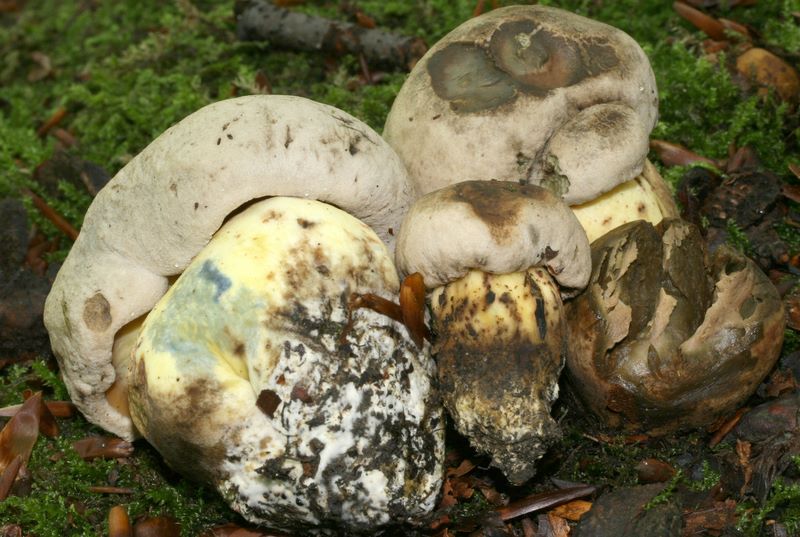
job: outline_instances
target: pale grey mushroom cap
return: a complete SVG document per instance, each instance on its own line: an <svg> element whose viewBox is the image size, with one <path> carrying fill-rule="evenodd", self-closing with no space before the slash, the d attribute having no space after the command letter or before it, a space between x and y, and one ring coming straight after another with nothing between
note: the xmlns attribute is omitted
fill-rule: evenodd
<svg viewBox="0 0 800 537"><path fill-rule="evenodd" d="M559 9L541 6L514 6L498 9L467 21L435 44L414 68L399 93L385 124L384 136L401 156L418 191L423 194L459 181L495 179L547 186L571 205L590 200L641 173L648 149L647 138L656 122L658 99L654 75L644 52L632 38L618 29Z"/></svg>
<svg viewBox="0 0 800 537"><path fill-rule="evenodd" d="M533 185L491 181L471 181L456 184L428 194L417 200L407 214L398 234L396 261L401 274L421 273L427 288L435 288L461 278L473 269L496 274L512 273L536 266L544 266L562 287L580 289L586 285L591 271L590 248L585 232L569 207L546 189Z"/></svg>
<svg viewBox="0 0 800 537"><path fill-rule="evenodd" d="M86 214L80 234L58 274L45 306L44 321L71 397L90 421L128 440L137 434L129 418L111 406L104 395L125 369L115 370L110 356L115 335L121 327L149 311L166 290L169 276L179 274L206 244L228 215L251 200L278 195L322 200L339 207L367 223L392 249L393 236L413 196L404 167L390 147L368 126L343 111L299 97L285 96L250 96L223 101L204 107L167 130L134 158L101 190Z"/></svg>

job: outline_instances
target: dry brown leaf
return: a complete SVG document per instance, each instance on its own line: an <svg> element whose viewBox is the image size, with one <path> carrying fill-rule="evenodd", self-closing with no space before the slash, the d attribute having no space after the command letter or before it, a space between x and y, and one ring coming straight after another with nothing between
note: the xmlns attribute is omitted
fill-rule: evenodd
<svg viewBox="0 0 800 537"><path fill-rule="evenodd" d="M791 162L788 166L789 170L799 179L800 179L800 164L792 163Z"/></svg>
<svg viewBox="0 0 800 537"><path fill-rule="evenodd" d="M283 534L281 534L267 530L244 528L232 523L216 526L204 532L200 537L287 537Z"/></svg>
<svg viewBox="0 0 800 537"><path fill-rule="evenodd" d="M424 322L425 300L425 287L422 275L417 272L406 277L401 284L399 300L402 320L415 344L421 349L424 339L429 339L429 332Z"/></svg>
<svg viewBox="0 0 800 537"><path fill-rule="evenodd" d="M737 521L736 508L736 501L729 499L723 502L716 502L710 507L689 512L684 513L684 526L683 535L686 537L697 535L707 535L711 531L720 532L726 528L732 526Z"/></svg>
<svg viewBox="0 0 800 537"><path fill-rule="evenodd" d="M673 2L673 9L682 17L711 38L718 41L726 40L725 28L721 22L706 14L682 2Z"/></svg>
<svg viewBox="0 0 800 537"><path fill-rule="evenodd" d="M777 369L769 376L765 389L765 394L769 397L777 397L784 393L798 389L800 386L794 377L793 372L789 369ZM797 309L797 319L800 323L800 295L795 306ZM792 327L796 330L800 329ZM791 311L789 315L791 318Z"/></svg>
<svg viewBox="0 0 800 537"><path fill-rule="evenodd" d="M797 101L800 91L800 75L795 68L779 57L765 49L757 48L751 48L739 56L736 61L737 70L748 82L756 87L759 95L766 95L769 89L773 89L783 101Z"/></svg>
<svg viewBox="0 0 800 537"><path fill-rule="evenodd" d="M8 524L0 527L0 536L5 537L23 537L21 526L14 524ZM0 6L3 4L0 2Z"/></svg>
<svg viewBox="0 0 800 537"><path fill-rule="evenodd" d="M167 516L159 516L138 520L134 526L133 537L180 537L180 527L174 518Z"/></svg>
<svg viewBox="0 0 800 537"><path fill-rule="evenodd" d="M118 505L111 508L108 515L109 537L131 537L133 534L129 517L125 507Z"/></svg>
<svg viewBox="0 0 800 537"><path fill-rule="evenodd" d="M729 19L722 18L718 19L718 20L726 30L739 34L749 42L753 37L749 29L744 25L735 21Z"/></svg>
<svg viewBox="0 0 800 537"><path fill-rule="evenodd" d="M795 292L789 295L785 298L785 302L787 313L787 326L796 331L800 331L800 294Z"/></svg>
<svg viewBox="0 0 800 537"><path fill-rule="evenodd" d="M654 139L650 141L650 149L654 151L665 166L682 166L700 164L705 164L713 167L717 167L717 163L690 150L682 145L658 139Z"/></svg>
<svg viewBox="0 0 800 537"><path fill-rule="evenodd" d="M36 63L36 67L30 70L27 76L27 81L33 83L42 80L48 77L53 73L51 60L47 55L39 51L31 52L31 59Z"/></svg>
<svg viewBox="0 0 800 537"><path fill-rule="evenodd" d="M529 518L521 519L521 523L523 531L523 537L536 537L536 528L534 522Z"/></svg>
<svg viewBox="0 0 800 537"><path fill-rule="evenodd" d="M547 513L563 518L567 520L576 522L580 520L582 516L588 512L592 507L593 503L585 500L575 500L556 507Z"/></svg>
<svg viewBox="0 0 800 537"><path fill-rule="evenodd" d="M753 469L750 463L751 451L751 443L749 442L737 439L736 446L736 451L739 465L743 468L743 483L739 493L744 495L752 480Z"/></svg>
<svg viewBox="0 0 800 537"><path fill-rule="evenodd" d="M709 447L713 448L721 442L739 422L744 415L749 411L749 407L742 407L736 411L733 417L722 422L716 427L709 428L710 431L714 431L715 433L709 442Z"/></svg>
<svg viewBox="0 0 800 537"><path fill-rule="evenodd" d="M370 16L358 10L355 14L356 24L361 27L369 29L372 29L376 27L376 21Z"/></svg>
<svg viewBox="0 0 800 537"><path fill-rule="evenodd" d="M471 471L476 467L475 463L468 459L464 459L459 465L458 467L452 467L447 469L446 474L447 477L460 477L465 475Z"/></svg>
<svg viewBox="0 0 800 537"><path fill-rule="evenodd" d="M85 460L91 460L97 458L103 458L107 459L114 458L121 458L130 456L134 450L133 444L119 438L113 437L88 436L73 443L73 447L81 458Z"/></svg>
<svg viewBox="0 0 800 537"><path fill-rule="evenodd" d="M569 537L570 529L568 522L564 518L548 513L547 518L551 528L554 537Z"/></svg>
<svg viewBox="0 0 800 537"><path fill-rule="evenodd" d="M0 433L0 472L4 471L16 457L20 457L23 465L26 465L30 457L34 445L38 437L42 415L48 416L49 412L42 402L41 392L38 392L25 401L15 416L11 418Z"/></svg>
<svg viewBox="0 0 800 537"><path fill-rule="evenodd" d="M67 110L63 107L58 107L51 115L37 130L37 135L41 137L46 136L49 131L59 125L67 115Z"/></svg>
<svg viewBox="0 0 800 537"><path fill-rule="evenodd" d="M648 484L653 483L665 482L672 478L675 473L674 467L666 462L653 458L648 458L639 462L636 467L639 482Z"/></svg>
<svg viewBox="0 0 800 537"><path fill-rule="evenodd" d="M22 465L22 459L18 454L6 467L2 473L0 473L0 501L5 500L9 495Z"/></svg>

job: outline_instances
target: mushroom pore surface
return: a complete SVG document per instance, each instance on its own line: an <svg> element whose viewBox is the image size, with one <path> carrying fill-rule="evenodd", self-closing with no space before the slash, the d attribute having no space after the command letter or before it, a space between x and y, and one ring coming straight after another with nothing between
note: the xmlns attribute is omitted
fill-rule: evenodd
<svg viewBox="0 0 800 537"><path fill-rule="evenodd" d="M168 277L181 273L228 216L248 202L268 196L285 195L326 201L366 221L389 246L413 195L404 167L390 147L369 127L343 111L299 97L262 94L221 101L198 110L163 133L130 162L98 194L86 214L80 234L58 274L45 305L44 322L72 400L90 421L128 440L137 435L114 390L108 399L106 393L115 381L125 376L126 360L111 361L114 337L123 326L148 312L167 289Z"/></svg>
<svg viewBox="0 0 800 537"><path fill-rule="evenodd" d="M402 325L369 309L349 310L352 294L371 293L391 299L398 292L398 280L388 250L368 226L340 210L315 201L278 197L256 203L226 223L147 316L134 351L130 387L131 413L137 428L176 470L214 485L235 509L251 521L291 531L369 533L384 524L415 520L433 509L442 478L443 438L442 411L432 379L435 365L427 354L418 350Z"/></svg>

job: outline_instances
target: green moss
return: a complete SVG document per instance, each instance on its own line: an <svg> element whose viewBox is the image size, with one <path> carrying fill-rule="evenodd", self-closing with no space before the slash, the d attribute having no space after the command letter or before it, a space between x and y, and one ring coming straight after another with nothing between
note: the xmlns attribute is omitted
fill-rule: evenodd
<svg viewBox="0 0 800 537"><path fill-rule="evenodd" d="M765 521L770 518L778 518L786 528L789 535L796 535L800 529L800 484L794 483L788 484L778 477L773 483L770 493L766 501L761 506L756 506L749 502L738 503L737 510L740 517L737 526L747 537L755 537L761 534Z"/></svg>
<svg viewBox="0 0 800 537"><path fill-rule="evenodd" d="M728 235L727 240L728 244L743 254L747 255L751 255L752 251L752 247L747 236L733 219L729 219L726 223L726 230Z"/></svg>

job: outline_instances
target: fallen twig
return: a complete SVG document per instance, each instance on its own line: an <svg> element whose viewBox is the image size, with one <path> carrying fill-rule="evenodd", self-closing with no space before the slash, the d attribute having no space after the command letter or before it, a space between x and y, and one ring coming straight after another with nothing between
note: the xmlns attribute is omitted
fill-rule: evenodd
<svg viewBox="0 0 800 537"><path fill-rule="evenodd" d="M554 507L561 504L593 494L596 490L594 486L584 485L537 494L515 501L504 507L495 510L501 520L505 521L537 511Z"/></svg>
<svg viewBox="0 0 800 537"><path fill-rule="evenodd" d="M75 405L68 401L48 401L44 404L54 417L65 418L71 417L75 415L76 409ZM0 408L0 417L13 417L22 408L22 404L18 404Z"/></svg>
<svg viewBox="0 0 800 537"><path fill-rule="evenodd" d="M105 494L132 494L136 491L131 488L118 487L108 486L91 486L86 489L90 492Z"/></svg>
<svg viewBox="0 0 800 537"><path fill-rule="evenodd" d="M236 3L237 36L243 40L266 40L277 46L298 50L322 51L338 55L346 54L363 55L366 60L373 63L403 66L410 69L426 53L427 47L421 38L397 35L377 28L365 28L357 24L331 20L285 9L265 0L241 0Z"/></svg>
<svg viewBox="0 0 800 537"><path fill-rule="evenodd" d="M78 234L78 230L44 201L40 196L28 189L22 189L22 193L32 199L35 207L63 233L73 241L77 239Z"/></svg>
<svg viewBox="0 0 800 537"><path fill-rule="evenodd" d="M37 134L39 137L43 137L47 135L49 131L60 124L62 120L66 117L67 111L64 107L58 107L54 112L37 130Z"/></svg>

